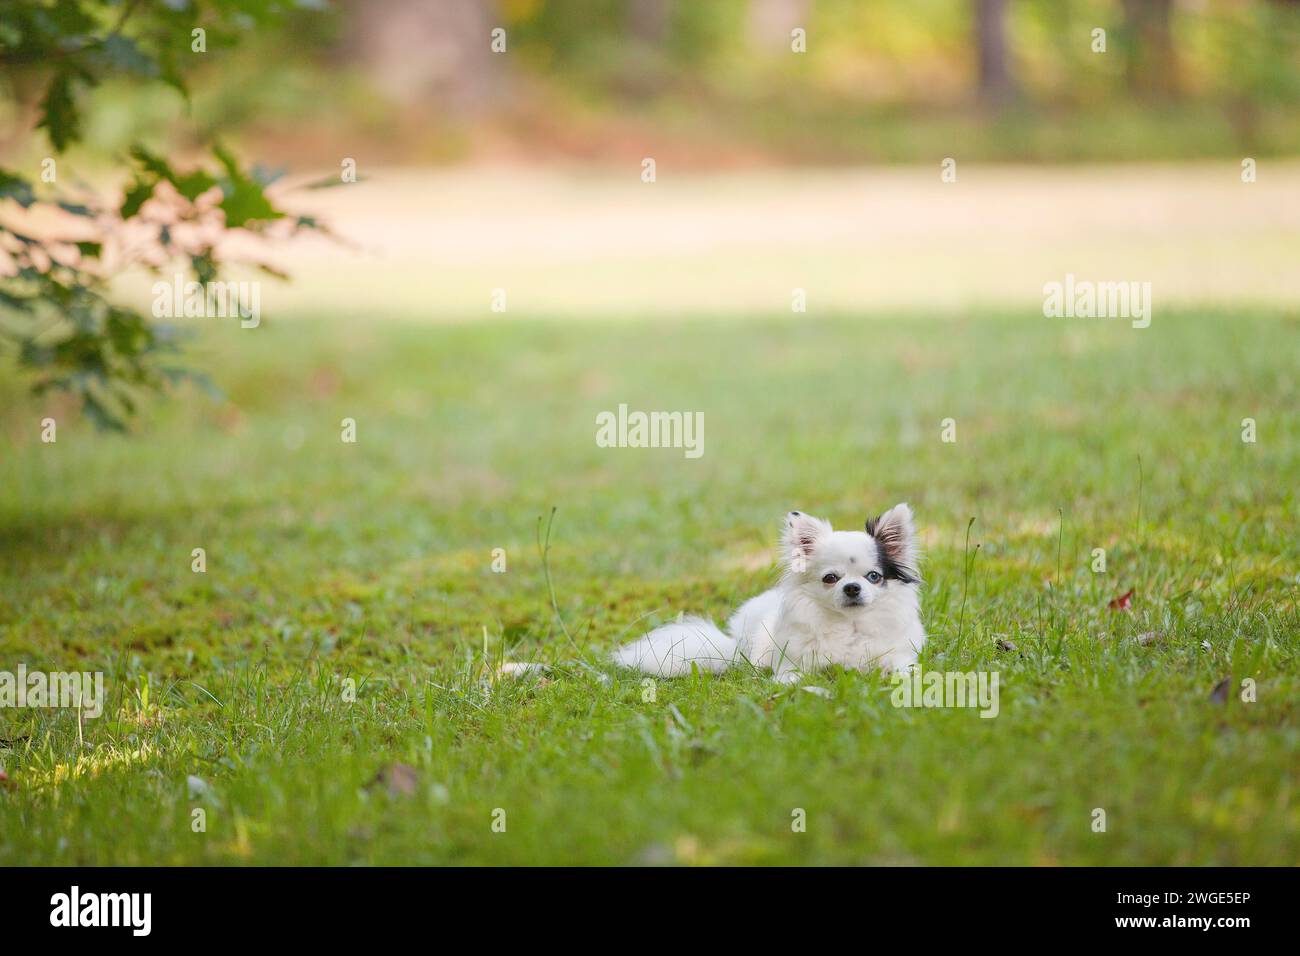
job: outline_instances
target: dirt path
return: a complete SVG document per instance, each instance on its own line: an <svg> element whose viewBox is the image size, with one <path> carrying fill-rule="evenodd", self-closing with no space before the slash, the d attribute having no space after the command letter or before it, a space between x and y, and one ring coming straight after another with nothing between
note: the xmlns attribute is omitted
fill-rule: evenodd
<svg viewBox="0 0 1300 956"><path fill-rule="evenodd" d="M1059 168L959 167L957 183L942 184L936 167L683 176L661 168L655 184L641 183L638 168L626 173L504 168L443 171L361 169L364 182L295 197L356 244L352 248L305 240L277 259L297 277L292 285L264 291L264 310L284 314L317 309L430 320L490 316L492 289L504 289L511 316L788 312L793 288L806 288L809 311L958 308L975 305L1040 306L1043 285L1073 272L1079 279L1150 281L1155 304L1300 303L1300 163L1262 163L1254 184L1243 184L1236 164Z"/></svg>

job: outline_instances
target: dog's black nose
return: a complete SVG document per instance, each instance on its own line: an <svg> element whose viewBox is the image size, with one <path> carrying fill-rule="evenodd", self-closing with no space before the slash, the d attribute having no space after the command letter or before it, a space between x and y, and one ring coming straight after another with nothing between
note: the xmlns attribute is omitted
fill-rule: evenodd
<svg viewBox="0 0 1300 956"><path fill-rule="evenodd" d="M859 596L861 592L861 587L857 582L846 583L843 590L846 596L853 597Z"/></svg>

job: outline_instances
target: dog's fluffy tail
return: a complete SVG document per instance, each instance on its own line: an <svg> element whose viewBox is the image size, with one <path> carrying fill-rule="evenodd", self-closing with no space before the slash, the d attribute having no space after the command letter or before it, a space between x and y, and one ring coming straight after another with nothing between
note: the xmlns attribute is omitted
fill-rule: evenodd
<svg viewBox="0 0 1300 956"><path fill-rule="evenodd" d="M660 677L675 677L689 674L693 664L702 671L717 673L727 669L735 660L737 648L736 641L722 631L713 622L697 617L690 617L656 628L638 640L618 648L613 654L614 663Z"/></svg>

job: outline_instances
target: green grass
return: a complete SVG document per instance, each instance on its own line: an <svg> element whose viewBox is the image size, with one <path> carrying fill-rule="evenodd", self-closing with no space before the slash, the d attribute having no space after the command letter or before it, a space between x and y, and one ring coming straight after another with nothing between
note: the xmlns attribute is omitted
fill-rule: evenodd
<svg viewBox="0 0 1300 956"><path fill-rule="evenodd" d="M1297 476L1300 472L1300 329L1294 315L1157 313L1151 328L1023 314L596 323L540 322L421 326L348 317L208 328L190 354L227 389L227 405L189 394L149 406L133 438L98 435L69 409L31 399L15 381L0 384L0 669L105 670L110 707L97 721L63 711L0 709L0 864L573 863L1295 864L1300 858ZM833 693L828 699L742 672L658 682L653 702L633 674L601 680L603 651L681 608L718 617L774 580L771 550L779 517L797 507L847 527L905 498L923 526L928 669L1000 672L1000 714L895 708L878 676L828 671L811 680ZM705 412L705 454L595 447L595 414L618 406ZM501 659L552 661L549 681L489 681ZM557 622L537 544L538 520L556 507L548 569L570 641ZM392 763L415 768L413 793L370 785ZM40 418L59 419L57 444L39 443ZM1108 610L1107 601L1132 587L1132 612ZM358 443L340 442L341 418L357 419ZM1258 443L1240 441L1244 417L1258 421ZM194 547L207 549L207 574L190 571ZM1209 699L1221 678L1233 680L1226 704ZM946 417L957 420L957 443L938 440ZM207 832L191 832L192 808L207 810ZM492 549L505 548L508 572L492 573ZM1238 699L1243 678L1257 682L1256 703ZM1107 549L1107 573L1089 569L1096 547ZM793 809L807 811L806 833L791 832ZM1107 832L1092 832L1095 807L1106 809ZM492 832L493 809L506 810L506 833ZM360 685L354 704L341 694L347 677Z"/></svg>

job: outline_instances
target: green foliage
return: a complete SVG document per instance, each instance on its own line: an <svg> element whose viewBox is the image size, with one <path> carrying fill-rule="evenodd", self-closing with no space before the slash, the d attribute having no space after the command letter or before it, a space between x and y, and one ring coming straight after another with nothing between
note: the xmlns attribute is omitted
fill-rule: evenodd
<svg viewBox="0 0 1300 956"><path fill-rule="evenodd" d="M42 190L20 171L0 169L0 249L10 257L14 267L0 277L0 337L12 343L18 364L36 374L36 390L60 389L78 396L87 415L103 427L122 430L136 407L136 393L190 377L183 369L161 365L164 356L176 350L176 335L136 310L111 302L106 291L114 274L139 266L157 273L177 260L201 283L214 280L223 265L216 252L221 232L236 229L262 234L285 215L265 193L267 181L242 169L233 154L214 143L211 148L220 172L198 167L180 170L139 144L130 150L133 177L117 205L95 197L73 201L54 189ZM274 0L206 0L192 4L149 0L27 0L6 5L0 36L0 63L17 75L32 75L44 86L36 128L43 130L56 156L83 138L83 99L104 80L125 77L141 83L165 83L186 94L185 73L204 54L193 51L193 30L204 30L208 50L230 49L251 31L275 24L298 5ZM203 239L178 240L176 223L212 225ZM315 227L311 220L297 219L290 230ZM129 248L119 239L129 225L134 238Z"/></svg>

